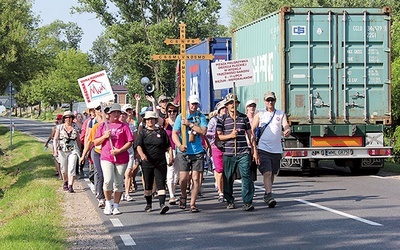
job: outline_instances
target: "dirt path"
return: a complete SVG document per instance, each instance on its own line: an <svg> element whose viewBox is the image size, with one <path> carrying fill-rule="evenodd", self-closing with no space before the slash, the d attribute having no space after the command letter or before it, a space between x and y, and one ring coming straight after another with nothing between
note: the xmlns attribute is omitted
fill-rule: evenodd
<svg viewBox="0 0 400 250"><path fill-rule="evenodd" d="M103 224L97 213L97 209L89 199L83 185L84 185L83 180L78 180L74 185L75 193L71 194L62 190L60 181L60 187L59 192L63 192L65 201L63 204L64 215L65 221L64 225L68 233L67 241L69 245L68 249L80 250L85 249L118 249L114 241Z"/></svg>

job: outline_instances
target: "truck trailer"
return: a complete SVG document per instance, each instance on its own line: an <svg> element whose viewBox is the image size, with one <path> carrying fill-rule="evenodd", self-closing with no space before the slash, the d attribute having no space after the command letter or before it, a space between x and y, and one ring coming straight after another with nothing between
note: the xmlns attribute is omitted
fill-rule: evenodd
<svg viewBox="0 0 400 250"><path fill-rule="evenodd" d="M214 54L214 60L188 60L186 63L186 75L188 91L186 92L188 97L194 95L198 96L201 102L200 107L203 113L208 114L214 110L215 105L229 93L229 89L222 89L214 90L213 85L211 67L211 63L219 61L224 61L231 60L231 38L209 38L204 40L199 44L189 47L186 51L187 54Z"/></svg>
<svg viewBox="0 0 400 250"><path fill-rule="evenodd" d="M348 166L352 172L377 173L384 164L384 159L391 157L391 147L384 146L384 128L391 124L391 43L390 39L391 27L391 11L390 7L378 8L298 8L284 7L279 10L248 24L234 30L232 39L233 59L252 58L255 84L237 88L238 97L243 104L249 99L258 100L258 107L264 107L263 96L266 91L274 91L277 97L276 108L284 110L291 126L292 136L283 140L284 153L281 163L281 169L295 170L316 169L319 160L333 160L339 166Z"/></svg>

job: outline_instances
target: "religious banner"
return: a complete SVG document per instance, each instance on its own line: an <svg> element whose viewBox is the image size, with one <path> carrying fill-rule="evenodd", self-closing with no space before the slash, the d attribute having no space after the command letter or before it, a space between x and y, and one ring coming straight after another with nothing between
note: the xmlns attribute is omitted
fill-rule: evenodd
<svg viewBox="0 0 400 250"><path fill-rule="evenodd" d="M111 87L110 83L105 70L77 79L83 96L86 104L88 108L94 108L98 106L102 103L109 102L114 100L114 94Z"/></svg>

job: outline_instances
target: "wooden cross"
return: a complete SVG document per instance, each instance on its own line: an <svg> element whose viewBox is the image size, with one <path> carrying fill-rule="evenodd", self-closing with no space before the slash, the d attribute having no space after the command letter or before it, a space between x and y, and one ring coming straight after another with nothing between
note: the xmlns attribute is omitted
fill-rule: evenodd
<svg viewBox="0 0 400 250"><path fill-rule="evenodd" d="M187 104L186 97L186 60L211 60L215 57L211 54L186 54L186 45L191 44L198 44L202 41L198 38L194 39L186 39L186 33L185 28L186 26L182 21L179 26L180 28L180 39L168 39L170 38L165 39L164 43L168 45L180 45L180 54L162 55L152 55L153 60L180 60L180 87L181 99L180 103L181 107L181 113L182 119L186 118L186 102ZM187 146L186 139L186 126L182 126L181 131L182 145Z"/></svg>

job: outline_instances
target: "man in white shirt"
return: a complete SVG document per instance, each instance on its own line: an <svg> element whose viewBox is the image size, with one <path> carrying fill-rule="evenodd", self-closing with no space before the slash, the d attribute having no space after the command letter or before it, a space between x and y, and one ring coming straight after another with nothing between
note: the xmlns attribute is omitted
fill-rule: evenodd
<svg viewBox="0 0 400 250"><path fill-rule="evenodd" d="M282 147L281 142L282 128L284 129L283 134L285 137L289 136L291 131L284 111L275 109L276 97L274 92L266 92L264 96L264 100L266 107L265 109L260 109L258 113L254 116L252 124L253 135L259 126L261 130L265 125L265 128L260 137L257 147L257 153L255 153L255 160L258 166L259 170L263 176L263 181L265 189L265 192L263 200L267 203L270 208L276 207L276 202L272 194L272 185L274 180L274 176L277 174L280 167L280 162L282 155Z"/></svg>

